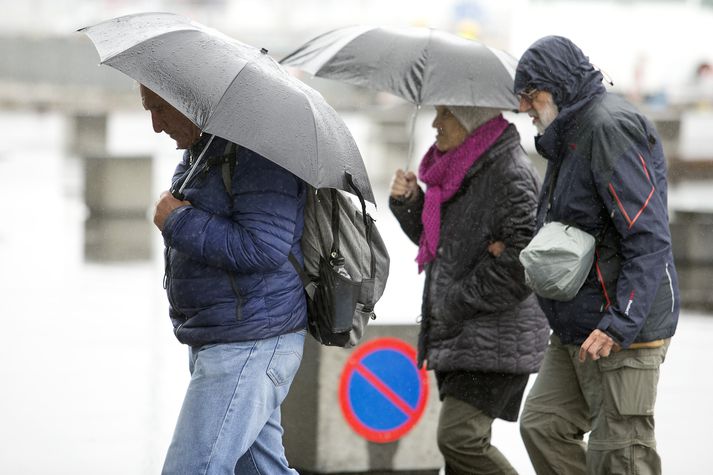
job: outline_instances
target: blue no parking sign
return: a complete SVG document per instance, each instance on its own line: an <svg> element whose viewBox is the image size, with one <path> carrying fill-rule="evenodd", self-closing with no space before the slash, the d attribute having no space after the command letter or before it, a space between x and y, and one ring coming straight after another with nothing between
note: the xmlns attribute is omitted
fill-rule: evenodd
<svg viewBox="0 0 713 475"><path fill-rule="evenodd" d="M428 397L428 381L425 368L418 369L416 365L416 352L414 348L403 341L393 338L380 338L363 344L352 354L346 363L341 377L340 390L340 400L342 411L348 423L359 435L373 442L385 443L399 439L404 435L418 422L424 411Z"/></svg>

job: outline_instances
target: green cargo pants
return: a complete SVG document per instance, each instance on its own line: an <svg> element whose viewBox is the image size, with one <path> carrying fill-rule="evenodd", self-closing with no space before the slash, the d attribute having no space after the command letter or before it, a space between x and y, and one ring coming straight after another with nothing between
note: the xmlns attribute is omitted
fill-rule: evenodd
<svg viewBox="0 0 713 475"><path fill-rule="evenodd" d="M656 450L654 427L654 410L660 365L664 360L670 341L666 340L662 347L622 350L595 361L587 360L584 364L578 361L579 345L562 345L557 336L552 335L539 373L525 403L520 424L522 438L537 474L575 475L580 474L661 474L661 462ZM589 432L588 442L584 442L584 435Z"/></svg>
<svg viewBox="0 0 713 475"><path fill-rule="evenodd" d="M446 396L441 407L438 424L437 437L438 446L446 462L446 475L517 475L517 473L499 450L490 444L493 419L472 405L449 396Z"/></svg>

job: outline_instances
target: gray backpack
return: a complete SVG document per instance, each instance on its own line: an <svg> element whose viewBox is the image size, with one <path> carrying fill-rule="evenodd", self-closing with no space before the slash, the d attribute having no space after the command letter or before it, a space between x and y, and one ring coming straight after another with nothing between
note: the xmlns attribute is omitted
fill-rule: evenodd
<svg viewBox="0 0 713 475"><path fill-rule="evenodd" d="M324 345L350 348L356 345L363 336L368 321L375 318L374 307L384 291L389 272L389 254L371 216L366 211L364 198L347 173L346 178L361 205L360 211L348 195L335 189L316 189L308 185L309 190L305 208L305 222L301 245L304 261L304 270L299 264L294 255L290 254L290 260L302 279L308 299L308 329L311 335Z"/></svg>
<svg viewBox="0 0 713 475"><path fill-rule="evenodd" d="M301 240L301 248L304 259L304 270L293 253L289 253L289 260L301 278L307 296L308 312L308 329L311 335L324 345L348 348L354 347L362 339L368 321L375 318L374 307L384 291L389 272L389 254L371 216L366 211L365 199L354 183L350 174L346 173L344 177L361 203L361 212L357 209L352 200L344 193L332 188L316 189L309 185L304 215L304 228ZM224 154L213 161L220 163L223 182L227 193L232 196L231 186L237 152L235 144L229 143Z"/></svg>

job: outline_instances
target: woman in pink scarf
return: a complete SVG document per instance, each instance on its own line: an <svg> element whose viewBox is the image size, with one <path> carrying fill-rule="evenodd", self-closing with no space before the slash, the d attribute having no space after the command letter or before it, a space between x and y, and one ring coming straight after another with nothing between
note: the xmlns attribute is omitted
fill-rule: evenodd
<svg viewBox="0 0 713 475"><path fill-rule="evenodd" d="M549 333L547 323L533 295L524 283L524 273L518 259L519 252L530 240L534 231L539 178L520 146L520 139L515 127L504 119L498 110L472 107L437 106L433 126L437 131L435 144L424 155L417 177L427 186L424 193L414 172L397 170L391 185L390 207L407 236L418 245L416 260L419 272L426 271L419 342L419 364L435 371L442 403L438 427L437 443L445 461L447 474L512 474L516 472L502 453L490 443L491 425L495 418L516 422L529 375L539 369Z"/></svg>

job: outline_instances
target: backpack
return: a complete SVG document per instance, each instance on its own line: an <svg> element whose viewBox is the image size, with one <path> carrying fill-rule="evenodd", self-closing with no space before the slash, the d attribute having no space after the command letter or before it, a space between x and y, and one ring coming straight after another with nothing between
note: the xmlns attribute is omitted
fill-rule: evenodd
<svg viewBox="0 0 713 475"><path fill-rule="evenodd" d="M345 173L346 180L361 204L360 211L346 193L330 188L317 189L307 184L308 191L305 205L303 234L301 240L301 248L304 260L304 269L293 254L289 253L289 260L299 275L306 293L308 310L308 332L323 345L350 348L356 346L363 336L369 319L375 319L374 307L384 291L389 272L389 254L372 218L366 211L365 199L349 173ZM231 148L215 160L222 164L222 176L226 192L232 196L231 182L238 150Z"/></svg>
<svg viewBox="0 0 713 475"><path fill-rule="evenodd" d="M372 217L367 213L363 196L353 182L351 175L347 173L346 180L361 203L361 211L357 209L351 198L343 192L330 188L316 189L310 185L305 207L304 228L301 244L304 261L304 270L291 253L290 260L300 276L308 298L308 330L313 337L324 345L348 348L354 347L362 338L368 321L375 318L374 307L384 291L389 271L389 255Z"/></svg>

